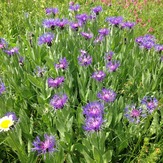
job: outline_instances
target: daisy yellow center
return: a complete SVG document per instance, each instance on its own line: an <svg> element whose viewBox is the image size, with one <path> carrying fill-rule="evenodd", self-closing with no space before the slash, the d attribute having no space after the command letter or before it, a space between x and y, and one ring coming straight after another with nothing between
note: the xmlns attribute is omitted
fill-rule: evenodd
<svg viewBox="0 0 163 163"><path fill-rule="evenodd" d="M4 128L5 129L10 127L13 123L11 120L7 119L7 120L2 121L0 125L0 128Z"/></svg>

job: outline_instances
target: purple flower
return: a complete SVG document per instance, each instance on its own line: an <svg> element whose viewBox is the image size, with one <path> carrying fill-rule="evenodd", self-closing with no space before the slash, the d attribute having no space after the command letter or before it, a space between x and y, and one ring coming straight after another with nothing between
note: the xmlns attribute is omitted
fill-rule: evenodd
<svg viewBox="0 0 163 163"><path fill-rule="evenodd" d="M56 69L61 69L65 70L68 66L68 62L67 62L66 58L61 58L59 61L59 63L54 65Z"/></svg>
<svg viewBox="0 0 163 163"><path fill-rule="evenodd" d="M135 39L136 43L138 43L138 45L142 48L148 49L148 50L152 48L153 46L154 48L155 42L155 37L151 35L144 35L146 36L141 36L137 38L136 37L136 41Z"/></svg>
<svg viewBox="0 0 163 163"><path fill-rule="evenodd" d="M109 34L110 32L110 30L106 28L103 28L98 31L100 35L105 36Z"/></svg>
<svg viewBox="0 0 163 163"><path fill-rule="evenodd" d="M52 42L54 38L54 34L49 32L50 33L46 33L39 37L38 40L38 45L47 44L49 46L53 45L52 44Z"/></svg>
<svg viewBox="0 0 163 163"><path fill-rule="evenodd" d="M109 102L109 103L114 101L116 97L116 94L113 90L109 89L103 88L97 95L98 98L105 101L105 102Z"/></svg>
<svg viewBox="0 0 163 163"><path fill-rule="evenodd" d="M92 62L92 57L90 55L86 54L82 54L78 57L78 61L81 66L87 66L91 64Z"/></svg>
<svg viewBox="0 0 163 163"><path fill-rule="evenodd" d="M78 4L72 4L69 6L69 10L74 11L78 11L80 7L80 5Z"/></svg>
<svg viewBox="0 0 163 163"><path fill-rule="evenodd" d="M9 50L4 50L4 52L8 54L10 56L16 54L20 53L19 52L19 48L15 47Z"/></svg>
<svg viewBox="0 0 163 163"><path fill-rule="evenodd" d="M163 51L163 45L156 44L155 47L155 51L159 52Z"/></svg>
<svg viewBox="0 0 163 163"><path fill-rule="evenodd" d="M71 30L72 29L76 31L78 31L79 27L83 26L82 25L80 22L74 22L70 23Z"/></svg>
<svg viewBox="0 0 163 163"><path fill-rule="evenodd" d="M42 77L47 70L46 69L48 68L44 67L37 66L35 70L34 71L37 77Z"/></svg>
<svg viewBox="0 0 163 163"><path fill-rule="evenodd" d="M6 39L0 38L0 49L4 49L8 47L8 43L4 40Z"/></svg>
<svg viewBox="0 0 163 163"><path fill-rule="evenodd" d="M46 28L51 28L53 31L55 27L56 27L59 20L60 19L45 19L43 22L43 26Z"/></svg>
<svg viewBox="0 0 163 163"><path fill-rule="evenodd" d="M106 53L105 57L106 61L110 61L109 62L112 60L112 55L113 57L114 52L110 51Z"/></svg>
<svg viewBox="0 0 163 163"><path fill-rule="evenodd" d="M20 66L23 66L24 64L24 57L19 57L19 60L18 61Z"/></svg>
<svg viewBox="0 0 163 163"><path fill-rule="evenodd" d="M81 35L87 40L92 38L93 36L93 34L91 33L81 32Z"/></svg>
<svg viewBox="0 0 163 163"><path fill-rule="evenodd" d="M54 79L52 78L48 78L48 86L51 87L56 88L60 86L64 81L64 77L60 76L62 77L58 77Z"/></svg>
<svg viewBox="0 0 163 163"><path fill-rule="evenodd" d="M98 14L102 11L102 7L100 6L98 6L92 9L92 10L96 15L100 15Z"/></svg>
<svg viewBox="0 0 163 163"><path fill-rule="evenodd" d="M56 15L58 12L58 8L46 8L45 10L47 15L51 14Z"/></svg>
<svg viewBox="0 0 163 163"><path fill-rule="evenodd" d="M83 126L84 130L89 131L96 131L100 130L101 127L103 122L103 117L101 116L97 116L99 117L90 117L86 118L85 122L85 126L84 127Z"/></svg>
<svg viewBox="0 0 163 163"><path fill-rule="evenodd" d="M63 30L68 23L69 23L68 19L60 19L62 20L58 20L57 25L59 28Z"/></svg>
<svg viewBox="0 0 163 163"><path fill-rule="evenodd" d="M68 96L64 94L62 95L55 94L52 99L51 98L50 105L55 109L62 109L66 103L68 99L67 97Z"/></svg>
<svg viewBox="0 0 163 163"><path fill-rule="evenodd" d="M88 15L84 13L85 14L82 14L76 15L76 19L83 24L85 24L89 18L89 16Z"/></svg>
<svg viewBox="0 0 163 163"><path fill-rule="evenodd" d="M102 71L97 71L92 74L92 78L94 78L96 80L101 82L105 77L107 75Z"/></svg>
<svg viewBox="0 0 163 163"><path fill-rule="evenodd" d="M84 55L88 54L87 51L81 49L80 52L83 56Z"/></svg>
<svg viewBox="0 0 163 163"><path fill-rule="evenodd" d="M140 47L144 48L149 50L150 49L153 47L154 47L155 44L156 43L151 40L147 40L149 41L143 41Z"/></svg>
<svg viewBox="0 0 163 163"><path fill-rule="evenodd" d="M95 20L97 16L95 13L91 13L89 17L90 20Z"/></svg>
<svg viewBox="0 0 163 163"><path fill-rule="evenodd" d="M110 17L106 18L106 21L110 23L112 25L119 26L123 21L123 17L119 16L120 17Z"/></svg>
<svg viewBox="0 0 163 163"><path fill-rule="evenodd" d="M18 120L16 114L13 112L9 112L4 115L10 117L11 117L13 121L17 121Z"/></svg>
<svg viewBox="0 0 163 163"><path fill-rule="evenodd" d="M145 106L147 109L148 113L151 113L157 108L158 104L158 100L157 99L153 97L146 96L142 99L141 104L145 105Z"/></svg>
<svg viewBox="0 0 163 163"><path fill-rule="evenodd" d="M124 115L130 122L135 123L139 123L141 118L142 116L143 118L142 109L140 108L136 108L136 106L134 105L130 106L128 106L125 108L125 112Z"/></svg>
<svg viewBox="0 0 163 163"><path fill-rule="evenodd" d="M0 82L0 96L6 89L4 83Z"/></svg>
<svg viewBox="0 0 163 163"><path fill-rule="evenodd" d="M100 43L104 40L104 36L102 35L100 35L97 37L96 38L94 41L95 45L96 43Z"/></svg>
<svg viewBox="0 0 163 163"><path fill-rule="evenodd" d="M131 29L137 24L134 22L123 22L119 25L121 25L121 28L126 28Z"/></svg>
<svg viewBox="0 0 163 163"><path fill-rule="evenodd" d="M45 154L49 152L50 153L54 152L56 149L55 150L56 146L56 142L54 136L50 135L44 134L44 139L42 142L38 136L37 136L33 143L34 148L32 148L32 151L37 151L39 155L40 154Z"/></svg>
<svg viewBox="0 0 163 163"><path fill-rule="evenodd" d="M121 64L117 61L109 61L106 66L106 67L109 71L110 72L115 72L120 65Z"/></svg>
<svg viewBox="0 0 163 163"><path fill-rule="evenodd" d="M87 104L87 105L83 107L84 111L83 109L83 114L87 116L85 117L97 117L102 115L104 110L104 105L100 102L94 101L96 102L91 102Z"/></svg>

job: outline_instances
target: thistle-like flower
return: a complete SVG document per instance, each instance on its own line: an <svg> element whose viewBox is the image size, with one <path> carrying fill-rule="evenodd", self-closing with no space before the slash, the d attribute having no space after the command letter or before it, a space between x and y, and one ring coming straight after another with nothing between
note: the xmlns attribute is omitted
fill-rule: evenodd
<svg viewBox="0 0 163 163"><path fill-rule="evenodd" d="M61 95L55 94L51 100L50 99L50 104L54 109L59 110L57 109L62 109L65 105L68 100L68 98L66 94Z"/></svg>
<svg viewBox="0 0 163 163"><path fill-rule="evenodd" d="M91 39L93 36L93 34L91 33L81 32L81 35L87 40Z"/></svg>
<svg viewBox="0 0 163 163"><path fill-rule="evenodd" d="M37 136L33 143L34 148L32 148L32 151L37 151L38 154L42 154L51 153L55 151L56 149L56 142L54 136L50 135L44 134L44 140L41 141L39 136Z"/></svg>
<svg viewBox="0 0 163 163"><path fill-rule="evenodd" d="M134 105L130 105L132 106L127 106L125 109L125 111L124 116L130 121L128 122L136 123L136 124L140 122L141 118L146 116L147 115L143 114L142 109L138 107L138 108Z"/></svg>
<svg viewBox="0 0 163 163"><path fill-rule="evenodd" d="M107 68L109 72L115 72L120 65L119 61L109 61L106 66L106 68Z"/></svg>
<svg viewBox="0 0 163 163"><path fill-rule="evenodd" d="M54 64L54 65L56 69L60 69L64 70L68 67L68 63L65 57L60 59L58 64Z"/></svg>
<svg viewBox="0 0 163 163"><path fill-rule="evenodd" d="M114 101L116 98L116 94L113 90L109 89L103 88L97 95L98 98L104 101L109 103Z"/></svg>
<svg viewBox="0 0 163 163"><path fill-rule="evenodd" d="M141 101L141 104L145 106L147 110L148 113L151 113L157 108L158 104L158 100L154 97L145 96Z"/></svg>
<svg viewBox="0 0 163 163"><path fill-rule="evenodd" d="M54 16L59 12L58 8L46 8L45 11L47 15L53 14Z"/></svg>
<svg viewBox="0 0 163 163"><path fill-rule="evenodd" d="M101 128L103 121L103 117L101 116L97 116L99 117L90 117L86 118L85 122L85 126L84 127L83 126L84 130L89 131L99 131Z"/></svg>
<svg viewBox="0 0 163 163"><path fill-rule="evenodd" d="M105 77L107 75L102 71L97 71L92 74L92 78L94 78L96 80L101 82Z"/></svg>
<svg viewBox="0 0 163 163"><path fill-rule="evenodd" d="M117 17L110 17L106 18L106 21L110 23L110 24L118 27L123 21L123 17L119 16Z"/></svg>
<svg viewBox="0 0 163 163"><path fill-rule="evenodd" d="M53 45L52 44L52 42L54 38L54 34L49 32L50 33L46 33L39 37L38 40L38 45L47 44L49 46Z"/></svg>
<svg viewBox="0 0 163 163"><path fill-rule="evenodd" d="M102 7L100 6L96 6L98 7L94 7L92 10L96 15L100 15L98 14L102 11Z"/></svg>
<svg viewBox="0 0 163 163"><path fill-rule="evenodd" d="M54 79L52 78L48 78L48 86L54 88L58 88L60 85L61 87L61 85L64 81L64 77L62 76L60 77L58 77Z"/></svg>
<svg viewBox="0 0 163 163"><path fill-rule="evenodd" d="M8 54L10 56L15 55L13 54L18 54L19 52L19 48L17 47L13 47L15 48L11 48L10 50L4 50L4 52Z"/></svg>
<svg viewBox="0 0 163 163"><path fill-rule="evenodd" d="M85 117L97 117L102 115L104 110L104 106L101 102L95 101L93 102L91 102L87 104L87 105L83 107L83 114L87 116Z"/></svg>
<svg viewBox="0 0 163 163"><path fill-rule="evenodd" d="M78 61L81 66L87 66L91 64L92 62L92 57L90 55L86 54L82 54L78 57Z"/></svg>

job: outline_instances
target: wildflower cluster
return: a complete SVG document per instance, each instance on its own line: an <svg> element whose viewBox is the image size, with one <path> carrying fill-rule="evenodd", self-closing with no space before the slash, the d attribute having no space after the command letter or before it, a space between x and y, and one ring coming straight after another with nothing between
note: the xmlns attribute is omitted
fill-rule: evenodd
<svg viewBox="0 0 163 163"><path fill-rule="evenodd" d="M124 114L127 119L131 122L135 123L139 123L140 121L148 116L148 114L151 114L156 108L157 110L158 104L158 100L154 97L145 96L141 101L141 103L140 107L136 107L136 105L126 106L125 110L125 114Z"/></svg>

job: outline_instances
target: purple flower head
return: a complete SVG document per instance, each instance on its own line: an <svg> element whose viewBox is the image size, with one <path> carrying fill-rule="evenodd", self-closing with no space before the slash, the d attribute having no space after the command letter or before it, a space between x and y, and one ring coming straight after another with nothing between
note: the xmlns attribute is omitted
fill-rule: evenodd
<svg viewBox="0 0 163 163"><path fill-rule="evenodd" d="M110 62L112 59L112 55L113 57L114 52L110 51L108 52L107 52L105 56L105 60Z"/></svg>
<svg viewBox="0 0 163 163"><path fill-rule="evenodd" d="M0 96L6 89L4 83L0 82Z"/></svg>
<svg viewBox="0 0 163 163"><path fill-rule="evenodd" d="M104 40L104 36L103 35L99 35L99 37L98 35L94 41L95 44L100 43Z"/></svg>
<svg viewBox="0 0 163 163"><path fill-rule="evenodd" d="M137 38L136 38L135 42L136 40L136 44L137 42L139 46L143 48L150 49L153 47L154 47L155 43L155 41L156 41L154 36L152 35L144 35L146 36L141 36Z"/></svg>
<svg viewBox="0 0 163 163"><path fill-rule="evenodd" d="M120 17L110 17L106 18L106 21L110 23L112 25L119 26L123 21L123 17L119 16Z"/></svg>
<svg viewBox="0 0 163 163"><path fill-rule="evenodd" d="M95 20L97 16L95 13L91 13L89 16L90 21L91 20Z"/></svg>
<svg viewBox="0 0 163 163"><path fill-rule="evenodd" d="M103 88L97 95L98 98L105 101L105 102L109 102L109 103L114 101L116 97L116 94L113 90L109 89Z"/></svg>
<svg viewBox="0 0 163 163"><path fill-rule="evenodd" d="M54 109L59 110L57 109L62 109L66 103L68 99L67 95L64 94L62 95L55 94L52 99L51 98L50 104Z"/></svg>
<svg viewBox="0 0 163 163"><path fill-rule="evenodd" d="M110 32L110 30L106 28L103 28L99 30L98 33L103 36L105 36L109 34Z"/></svg>
<svg viewBox="0 0 163 163"><path fill-rule="evenodd" d="M141 118L142 117L143 117L142 113L142 109L140 108L136 108L136 106L134 105L130 106L128 106L125 108L125 112L124 115L130 122L135 123L139 123Z"/></svg>
<svg viewBox="0 0 163 163"><path fill-rule="evenodd" d="M89 53L86 51L81 49L80 52L82 55L87 55Z"/></svg>
<svg viewBox="0 0 163 163"><path fill-rule="evenodd" d="M93 36L93 34L91 33L81 32L81 35L87 40L92 38Z"/></svg>
<svg viewBox="0 0 163 163"><path fill-rule="evenodd" d="M148 113L151 113L157 108L158 104L158 100L156 98L152 97L151 97L146 96L142 99L141 104L145 105L145 106L147 109Z"/></svg>
<svg viewBox="0 0 163 163"><path fill-rule="evenodd" d="M58 20L57 25L59 28L63 30L68 23L69 23L68 19L60 19L62 20Z"/></svg>
<svg viewBox="0 0 163 163"><path fill-rule="evenodd" d="M155 47L155 51L160 52L162 52L163 50L163 45L156 44Z"/></svg>
<svg viewBox="0 0 163 163"><path fill-rule="evenodd" d="M86 118L85 122L85 126L83 126L84 130L89 131L96 131L100 130L101 127L103 122L103 117L101 116L97 116L99 117L90 117Z"/></svg>
<svg viewBox="0 0 163 163"><path fill-rule="evenodd" d="M59 20L60 19L45 19L43 22L43 26L46 28L51 28L53 31L55 27L56 27Z"/></svg>
<svg viewBox="0 0 163 163"><path fill-rule="evenodd" d="M5 116L11 117L13 121L17 121L18 120L16 114L13 112L7 112L9 113L5 114Z"/></svg>
<svg viewBox="0 0 163 163"><path fill-rule="evenodd" d="M78 11L80 7L80 5L78 4L73 4L69 6L69 10L72 11Z"/></svg>
<svg viewBox="0 0 163 163"><path fill-rule="evenodd" d="M54 136L45 134L44 136L44 140L42 142L38 136L37 136L33 143L34 148L32 148L32 151L37 151L39 155L40 154L45 154L49 152L50 153L54 152L56 147L56 142Z"/></svg>
<svg viewBox="0 0 163 163"><path fill-rule="evenodd" d="M34 71L37 77L43 77L43 76L47 70L47 69L48 68L44 67L37 66L35 70Z"/></svg>
<svg viewBox="0 0 163 163"><path fill-rule="evenodd" d="M59 63L54 65L56 69L61 69L65 70L68 66L68 62L67 62L66 58L61 58L59 61Z"/></svg>
<svg viewBox="0 0 163 163"><path fill-rule="evenodd" d="M96 102L91 102L87 104L87 105L83 107L84 111L83 109L83 114L86 115L87 119L89 117L97 117L102 115L104 110L104 105L100 102L94 101Z"/></svg>
<svg viewBox="0 0 163 163"><path fill-rule="evenodd" d="M55 15L59 12L58 9L59 8L46 8L45 10L47 15L51 14Z"/></svg>
<svg viewBox="0 0 163 163"><path fill-rule="evenodd" d="M64 81L64 77L60 76L62 77L58 77L54 79L52 78L48 78L48 85L49 87L58 88Z"/></svg>
<svg viewBox="0 0 163 163"><path fill-rule="evenodd" d="M140 47L144 48L148 50L152 48L153 46L154 48L155 42L151 41L153 40L149 40L147 41L143 41Z"/></svg>
<svg viewBox="0 0 163 163"><path fill-rule="evenodd" d="M137 24L134 22L123 22L119 25L121 25L121 28L126 28L131 29Z"/></svg>
<svg viewBox="0 0 163 163"><path fill-rule="evenodd" d="M78 58L78 61L81 66L87 66L91 64L92 62L92 57L89 55L85 54L81 54Z"/></svg>
<svg viewBox="0 0 163 163"><path fill-rule="evenodd" d="M4 50L4 52L10 56L15 55L13 54L18 54L19 52L19 48L15 47L9 50Z"/></svg>
<svg viewBox="0 0 163 163"><path fill-rule="evenodd" d="M23 66L24 64L24 57L19 57L19 61L18 61L20 66Z"/></svg>
<svg viewBox="0 0 163 163"><path fill-rule="evenodd" d="M100 6L98 6L92 9L92 10L96 15L100 15L98 14L102 11L102 7Z"/></svg>
<svg viewBox="0 0 163 163"><path fill-rule="evenodd" d="M70 23L71 30L72 29L76 31L78 31L79 27L83 26L82 25L81 22L74 22Z"/></svg>
<svg viewBox="0 0 163 163"><path fill-rule="evenodd" d="M101 82L105 77L107 75L102 71L97 71L92 74L92 78L94 78L96 80Z"/></svg>
<svg viewBox="0 0 163 163"><path fill-rule="evenodd" d="M110 72L115 72L120 65L121 64L117 61L109 61L106 66L106 67L109 71Z"/></svg>
<svg viewBox="0 0 163 163"><path fill-rule="evenodd" d="M8 47L8 43L4 40L6 39L0 38L0 49L4 49Z"/></svg>
<svg viewBox="0 0 163 163"><path fill-rule="evenodd" d="M89 16L88 15L84 13L85 14L82 14L76 15L76 19L83 24L85 24L89 18Z"/></svg>
<svg viewBox="0 0 163 163"><path fill-rule="evenodd" d="M49 32L50 33L46 33L39 37L38 40L38 45L47 44L49 46L53 45L52 44L52 42L54 38L54 34Z"/></svg>

